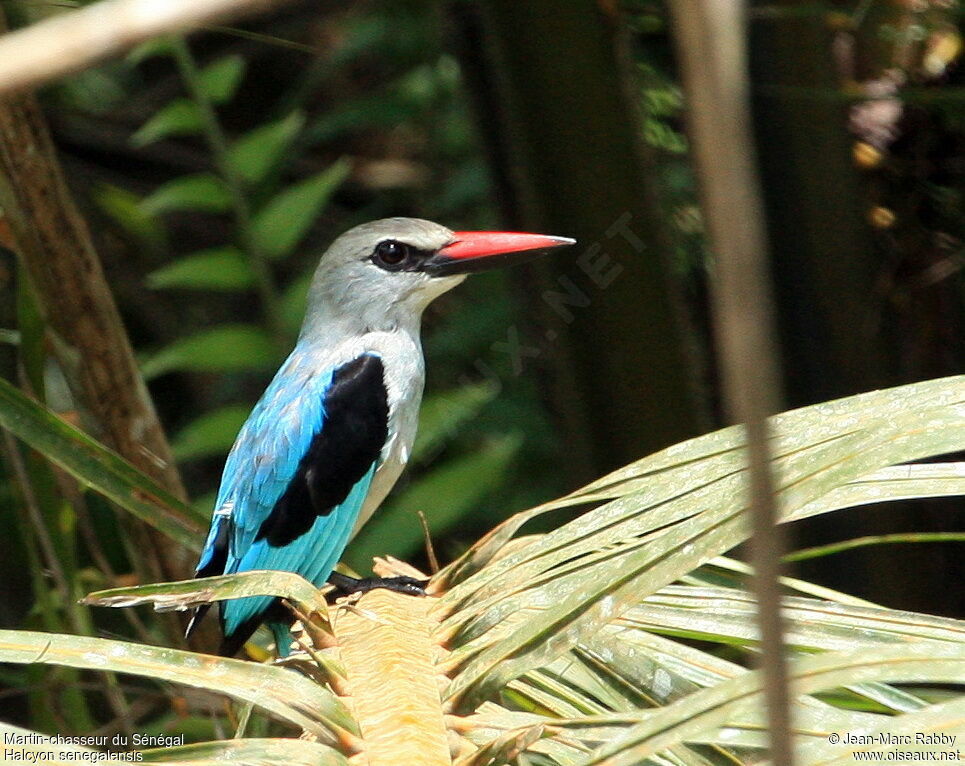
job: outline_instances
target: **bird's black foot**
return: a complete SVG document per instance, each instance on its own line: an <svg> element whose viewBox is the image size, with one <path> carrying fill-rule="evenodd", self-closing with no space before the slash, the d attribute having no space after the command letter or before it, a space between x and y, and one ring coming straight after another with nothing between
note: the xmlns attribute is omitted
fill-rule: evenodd
<svg viewBox="0 0 965 766"><path fill-rule="evenodd" d="M335 587L334 595L337 597L364 593L374 589L381 588L413 596L426 596L425 588L428 584L429 580L419 580L405 576L385 578L377 577L355 578L332 571L327 582Z"/></svg>

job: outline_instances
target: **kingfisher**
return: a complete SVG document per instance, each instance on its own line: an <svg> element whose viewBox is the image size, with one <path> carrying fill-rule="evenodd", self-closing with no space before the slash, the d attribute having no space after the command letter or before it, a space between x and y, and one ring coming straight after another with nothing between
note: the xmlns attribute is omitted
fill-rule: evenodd
<svg viewBox="0 0 965 766"><path fill-rule="evenodd" d="M321 258L310 287L305 318L295 347L272 380L241 429L226 460L210 528L196 571L197 578L263 569L296 572L319 588L328 581L342 595L382 587L423 596L425 583L407 577L355 579L333 571L354 532L370 518L396 482L411 454L424 385L425 365L420 339L421 315L430 302L462 282L469 273L522 260L575 241L565 237L509 232L456 232L427 220L395 217L362 224L339 236ZM219 602L222 655L233 656L263 622L272 630L279 655L288 655L290 616L275 597L244 597ZM208 607L196 610L186 630L189 636Z"/></svg>

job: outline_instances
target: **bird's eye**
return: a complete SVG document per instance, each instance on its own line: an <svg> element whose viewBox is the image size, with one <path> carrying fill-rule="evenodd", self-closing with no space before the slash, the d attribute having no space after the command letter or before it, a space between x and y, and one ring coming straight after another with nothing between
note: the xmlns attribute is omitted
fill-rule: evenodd
<svg viewBox="0 0 965 766"><path fill-rule="evenodd" d="M409 245L393 240L385 240L377 244L373 254L373 259L377 265L391 269L396 269L402 266L411 254L412 249Z"/></svg>

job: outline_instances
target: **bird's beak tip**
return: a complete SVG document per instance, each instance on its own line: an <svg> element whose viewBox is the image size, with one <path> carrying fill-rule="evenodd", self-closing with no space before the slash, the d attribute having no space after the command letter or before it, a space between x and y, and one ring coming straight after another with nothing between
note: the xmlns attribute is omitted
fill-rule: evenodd
<svg viewBox="0 0 965 766"><path fill-rule="evenodd" d="M548 249L576 244L576 240L567 237L513 232L474 232L454 232L452 241L440 249L430 265L435 273L442 275L453 275L485 270L498 266L529 259Z"/></svg>

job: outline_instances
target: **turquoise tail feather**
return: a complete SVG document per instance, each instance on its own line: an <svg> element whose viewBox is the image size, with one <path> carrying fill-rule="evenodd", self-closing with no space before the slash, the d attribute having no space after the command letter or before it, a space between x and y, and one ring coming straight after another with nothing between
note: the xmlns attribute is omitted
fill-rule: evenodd
<svg viewBox="0 0 965 766"><path fill-rule="evenodd" d="M286 546L274 548L264 539L255 542L231 573L265 569L289 571L299 574L317 587L323 585L334 568L352 533L376 469L374 463L369 471L355 484L344 501L327 514L318 517L307 532ZM226 647L239 646L249 638L265 614L276 600L272 597L253 596L221 601L221 617ZM274 634L280 655L287 656L288 643L288 624L273 621L268 624Z"/></svg>

